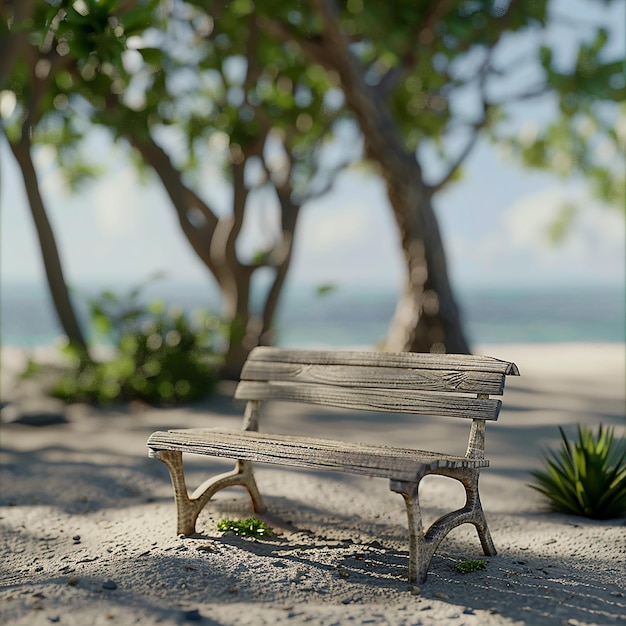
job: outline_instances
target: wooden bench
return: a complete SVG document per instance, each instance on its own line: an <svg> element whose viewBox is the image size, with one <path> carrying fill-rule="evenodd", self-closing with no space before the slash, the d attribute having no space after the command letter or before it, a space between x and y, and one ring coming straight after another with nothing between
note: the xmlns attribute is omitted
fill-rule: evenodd
<svg viewBox="0 0 626 626"><path fill-rule="evenodd" d="M409 545L409 582L424 582L431 559L442 539L454 528L464 523L474 523L485 555L496 555L479 497L478 484L480 469L490 464L484 457L485 423L498 418L502 402L489 396L503 394L505 375L520 375L515 364L483 356L296 350L261 347L252 350L244 368L234 397L247 401L241 432L212 429L180 429L153 433L147 443L151 456L165 463L170 473L176 499L179 534L193 535L199 512L218 490L235 485L246 487L256 513L263 513L265 506L255 481L252 463L267 463L331 471L338 471L390 479L390 489L403 495L408 515ZM451 455L414 449L258 432L260 403L270 400L303 402L347 409L461 418L469 420L469 439L465 456ZM443 515L424 532L418 497L419 480L430 473L459 480L465 488L466 502L462 508ZM182 452L236 459L235 470L210 478L189 496L184 479ZM416 419L416 430L406 432L419 445L419 423Z"/></svg>

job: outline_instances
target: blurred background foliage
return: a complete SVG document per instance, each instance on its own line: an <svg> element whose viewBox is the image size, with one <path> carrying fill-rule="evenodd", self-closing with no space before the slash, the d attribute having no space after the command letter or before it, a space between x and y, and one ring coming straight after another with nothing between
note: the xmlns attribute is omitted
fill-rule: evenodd
<svg viewBox="0 0 626 626"><path fill-rule="evenodd" d="M62 366L44 368L33 361L29 363L26 376L41 376L47 379L50 394L67 402L85 402L99 404L137 400L153 405L170 405L196 401L213 392L219 379L220 355L228 330L217 317L199 309L188 315L178 308L167 308L162 301L147 301L142 297L144 289L154 281L154 277L120 296L107 289L95 297L86 298L94 332L91 342L99 347L101 358L87 358L71 344L64 346L63 353L66 358Z"/></svg>

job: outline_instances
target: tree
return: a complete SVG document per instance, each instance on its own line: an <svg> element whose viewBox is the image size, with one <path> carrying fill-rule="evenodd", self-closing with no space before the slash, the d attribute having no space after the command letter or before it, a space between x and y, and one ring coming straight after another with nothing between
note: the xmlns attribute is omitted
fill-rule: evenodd
<svg viewBox="0 0 626 626"><path fill-rule="evenodd" d="M12 118L13 122L7 127L4 120L2 126L7 135L12 152L20 168L40 246L47 281L57 315L69 341L84 358L88 357L87 346L70 298L54 233L48 217L32 158L32 139L38 126L44 125L48 113L55 110L50 99L56 95L52 86L52 79L65 63L63 57L52 54L50 38L42 37L42 33L27 29L24 20L34 17L41 17L43 7L35 5L32 1L21 2L15 1L3 6L0 12L3 29L0 41L0 83L16 95L16 111Z"/></svg>
<svg viewBox="0 0 626 626"><path fill-rule="evenodd" d="M366 156L377 164L387 187L407 267L406 280L387 339L387 350L467 352L468 348L448 276L443 245L432 205L436 193L459 176L461 167L482 135L499 142L516 152L527 166L550 168L564 175L583 174L602 198L624 207L624 134L615 129L615 105L624 97L624 76L620 56L607 54L607 31L590 27L584 21L555 15L549 0L539 0L532 3L473 1L366 3L359 1L312 0L310 9L301 9L300 3L264 3L263 29L282 40L297 43L310 62L319 64L338 77L348 109L354 113L364 137ZM558 114L529 141L517 136L518 128L506 128L506 112L512 105L549 96L558 104ZM545 31L547 25L558 21L587 31L580 41L574 66L563 66L552 50L559 42L524 41ZM446 171L438 180L428 181L424 175L423 158L434 147ZM522 50L512 58L499 54L505 38L517 37ZM598 158L595 149L600 142L609 142L616 159L612 164ZM534 64L535 82L510 80ZM474 104L459 109L457 94L473 95ZM450 140L463 138L461 147Z"/></svg>
<svg viewBox="0 0 626 626"><path fill-rule="evenodd" d="M323 102L328 78L303 66L300 58L258 31L251 4L239 2L217 7L212 15L184 0L169 3L88 0L43 4L39 12L29 13L31 33L38 33L37 41L28 41L30 79L41 61L48 65L47 82L40 90L46 99L37 103L51 130L40 123L35 137L54 146L60 157L80 139L86 123L107 126L117 139L126 140L140 158L141 168L150 168L163 185L191 247L216 280L222 294L222 315L230 326L224 362L224 375L236 377L251 347L272 341L272 322L290 264L297 220L302 203L329 188L338 171L319 168L316 154L333 124L335 112ZM279 224L262 250L241 251L238 244L246 216L258 195L272 193ZM219 159L233 186L231 213L221 214L201 191L202 170L208 159ZM252 309L251 294L253 277L262 268L274 273L256 313ZM24 120L30 82L15 80L19 67L9 84L21 101L13 120L16 127ZM66 174L87 173L85 163L63 160Z"/></svg>
<svg viewBox="0 0 626 626"><path fill-rule="evenodd" d="M325 74L307 69L299 56L262 33L258 28L252 2L217 4L210 13L190 2L180 0L161 10L159 25L162 38L158 48L142 49L142 70L152 72L139 108L118 99L101 114L101 121L124 136L156 174L168 194L188 242L216 280L222 296L222 315L232 326L225 357L224 374L236 378L251 348L273 342L273 320L291 261L297 221L302 204L330 188L339 169L327 170L317 155L337 115L323 100L329 84ZM278 226L263 247L253 251L238 248L245 220L262 194L278 209ZM220 158L218 146L222 146L221 163L233 188L231 212L221 215L197 184L209 158ZM256 313L251 302L253 278L262 268L273 273ZM178 136L179 156L175 159L170 143L163 139L169 128Z"/></svg>

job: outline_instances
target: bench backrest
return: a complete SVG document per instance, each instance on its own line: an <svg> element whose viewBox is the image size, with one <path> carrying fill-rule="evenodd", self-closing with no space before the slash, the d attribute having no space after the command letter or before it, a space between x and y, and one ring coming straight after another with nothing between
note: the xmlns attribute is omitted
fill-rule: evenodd
<svg viewBox="0 0 626 626"><path fill-rule="evenodd" d="M502 402L489 396L503 394L505 375L520 375L516 364L488 357L467 355L443 355L416 353L397 353L346 351L292 350L258 346L251 352L241 374L241 380L235 394L236 398L249 401L280 400L303 402L350 409L422 414L426 415L467 418L477 420L497 420Z"/></svg>

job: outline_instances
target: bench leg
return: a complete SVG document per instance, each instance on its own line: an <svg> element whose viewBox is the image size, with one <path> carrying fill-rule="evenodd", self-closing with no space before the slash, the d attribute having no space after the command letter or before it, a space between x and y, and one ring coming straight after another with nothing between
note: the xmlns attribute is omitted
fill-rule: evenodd
<svg viewBox="0 0 626 626"><path fill-rule="evenodd" d="M411 482L390 480L390 489L402 495L405 502L408 519L409 557L409 565L408 582L424 583L426 579L428 568L436 547L432 549L426 540L423 530L423 526L419 501L419 482Z"/></svg>
<svg viewBox="0 0 626 626"><path fill-rule="evenodd" d="M463 508L443 516L432 525L428 532L434 535L439 532L439 524L443 527L446 523L451 524L449 530L444 532L444 536L453 528L464 523L471 523L476 527L484 554L488 556L495 556L497 551L491 537L480 499L478 485L480 469L437 469L436 474L456 479L463 484L466 494L466 503Z"/></svg>
<svg viewBox="0 0 626 626"><path fill-rule="evenodd" d="M189 496L185 480L181 451L169 450L151 450L151 456L163 462L168 468L173 486L177 511L177 533L188 536L194 534L197 518L201 510L216 492L226 487L235 486L242 486L246 488L251 499L254 512L261 513L265 511L265 507L254 477L252 464L248 461L237 461L234 470L210 478L201 485Z"/></svg>
<svg viewBox="0 0 626 626"><path fill-rule="evenodd" d="M476 527L484 554L493 557L497 552L491 537L480 500L478 489L479 469L442 469L431 473L456 479L463 484L466 494L466 505L460 509L446 514L439 518L424 533L419 502L419 480L414 482L390 480L390 490L402 494L407 508L409 539L409 582L425 583L429 566L433 556L440 543L450 531L464 523L471 523Z"/></svg>

